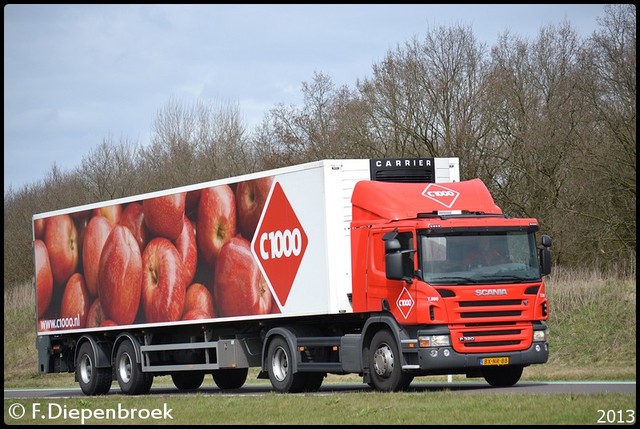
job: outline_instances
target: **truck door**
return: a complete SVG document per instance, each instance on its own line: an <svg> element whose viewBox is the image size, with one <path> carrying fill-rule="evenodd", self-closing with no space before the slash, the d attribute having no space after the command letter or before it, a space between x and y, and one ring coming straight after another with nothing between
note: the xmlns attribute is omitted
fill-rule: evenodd
<svg viewBox="0 0 640 429"><path fill-rule="evenodd" d="M384 235L391 231L387 230L373 230L369 241L371 248L369 255L367 281L367 311L390 311L400 323L410 323L415 317L415 283L413 279L416 268L415 252L407 252L403 258L403 270L408 280L395 280L387 279L385 269L385 244ZM413 231L397 231L397 237L402 251L415 250L415 237Z"/></svg>

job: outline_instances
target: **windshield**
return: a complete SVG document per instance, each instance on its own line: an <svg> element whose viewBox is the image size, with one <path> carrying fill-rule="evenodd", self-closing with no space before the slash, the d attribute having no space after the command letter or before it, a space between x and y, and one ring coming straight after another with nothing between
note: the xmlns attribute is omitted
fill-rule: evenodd
<svg viewBox="0 0 640 429"><path fill-rule="evenodd" d="M419 235L420 262L424 280L432 284L513 283L540 280L540 270L538 262L534 233L529 231L502 231L500 232L466 233L452 232L427 235L423 234Z"/></svg>

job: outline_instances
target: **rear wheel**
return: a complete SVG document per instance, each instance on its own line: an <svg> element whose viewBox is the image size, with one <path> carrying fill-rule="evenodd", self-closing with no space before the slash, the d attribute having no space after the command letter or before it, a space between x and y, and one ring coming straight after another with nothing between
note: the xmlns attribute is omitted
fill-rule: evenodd
<svg viewBox="0 0 640 429"><path fill-rule="evenodd" d="M84 394L89 396L106 394L109 391L112 384L112 375L110 367L104 368L96 368L96 362L97 360L93 348L89 342L84 342L79 350L75 371L76 377L79 383L80 387Z"/></svg>
<svg viewBox="0 0 640 429"><path fill-rule="evenodd" d="M494 367L484 367L482 370L482 375L489 384L494 387L509 387L514 385L519 381L523 371L523 366L496 366Z"/></svg>
<svg viewBox="0 0 640 429"><path fill-rule="evenodd" d="M306 373L293 373L292 367L293 357L290 347L284 338L280 337L276 337L271 342L268 349L267 360L268 373L272 385L277 391L285 393L298 393L304 391L308 378Z"/></svg>
<svg viewBox="0 0 640 429"><path fill-rule="evenodd" d="M135 348L130 340L125 340L119 345L116 357L115 370L117 379L122 392L129 395L134 395L145 394L149 392L153 382L153 378L152 374L142 372L141 366L136 360Z"/></svg>
<svg viewBox="0 0 640 429"><path fill-rule="evenodd" d="M248 368L231 368L227 369L221 369L213 371L212 375L214 382L219 388L224 390L229 389L235 389L239 388L243 386L247 378L248 372Z"/></svg>
<svg viewBox="0 0 640 429"><path fill-rule="evenodd" d="M374 334L369 351L369 368L371 379L371 385L381 391L398 391L404 389L411 383L413 376L402 372L400 353L394 337L389 330L382 330Z"/></svg>
<svg viewBox="0 0 640 429"><path fill-rule="evenodd" d="M319 390L326 376L326 373L306 373L307 379L304 388L304 392L315 392Z"/></svg>
<svg viewBox="0 0 640 429"><path fill-rule="evenodd" d="M189 390L193 390L197 389L201 386L205 376L204 372L192 371L182 371L180 372L175 372L171 374L172 381L177 388L184 391Z"/></svg>

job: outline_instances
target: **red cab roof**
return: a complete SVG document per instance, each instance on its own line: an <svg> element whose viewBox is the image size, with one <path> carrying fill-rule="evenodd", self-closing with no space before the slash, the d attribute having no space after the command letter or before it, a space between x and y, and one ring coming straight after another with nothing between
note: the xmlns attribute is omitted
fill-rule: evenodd
<svg viewBox="0 0 640 429"><path fill-rule="evenodd" d="M356 184L351 199L355 218L358 212L360 218L380 218L390 220L395 220L415 218L420 213L430 213L446 211L455 211L476 212L488 214L502 214L502 210L497 206L484 183L479 178L466 181L442 183L406 183L371 181L361 181Z"/></svg>

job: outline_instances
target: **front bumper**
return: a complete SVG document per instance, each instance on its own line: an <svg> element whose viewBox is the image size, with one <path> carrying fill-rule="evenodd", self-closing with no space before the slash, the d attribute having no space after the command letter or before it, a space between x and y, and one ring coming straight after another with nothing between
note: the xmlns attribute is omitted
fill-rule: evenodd
<svg viewBox="0 0 640 429"><path fill-rule="evenodd" d="M465 372L464 370L480 369L483 367L482 360L486 358L509 358L509 365L513 365L526 366L532 364L541 364L547 362L549 354L548 342L535 342L526 350L513 352L497 353L484 353L464 354L456 352L452 347L437 347L419 348L417 355L417 363L406 365L406 369L418 369L425 372L437 374L442 373Z"/></svg>

